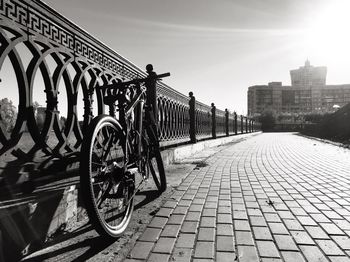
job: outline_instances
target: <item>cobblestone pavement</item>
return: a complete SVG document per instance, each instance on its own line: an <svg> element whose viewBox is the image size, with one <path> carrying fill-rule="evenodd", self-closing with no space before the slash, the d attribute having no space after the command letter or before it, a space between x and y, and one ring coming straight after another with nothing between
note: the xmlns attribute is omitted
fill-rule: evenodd
<svg viewBox="0 0 350 262"><path fill-rule="evenodd" d="M350 150L288 133L266 133L227 147L210 157L191 172L158 212L141 236L125 261L211 261L331 261L337 262L350 260Z"/></svg>

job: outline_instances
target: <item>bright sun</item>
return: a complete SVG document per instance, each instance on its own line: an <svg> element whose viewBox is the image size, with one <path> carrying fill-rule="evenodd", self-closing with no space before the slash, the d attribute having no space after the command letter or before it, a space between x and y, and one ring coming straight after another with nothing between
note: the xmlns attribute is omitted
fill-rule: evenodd
<svg viewBox="0 0 350 262"><path fill-rule="evenodd" d="M310 56L329 64L333 64L337 63L339 67L341 62L350 61L350 0L332 0L323 10L319 10L316 16L311 18L311 22L305 33L305 38L307 50Z"/></svg>

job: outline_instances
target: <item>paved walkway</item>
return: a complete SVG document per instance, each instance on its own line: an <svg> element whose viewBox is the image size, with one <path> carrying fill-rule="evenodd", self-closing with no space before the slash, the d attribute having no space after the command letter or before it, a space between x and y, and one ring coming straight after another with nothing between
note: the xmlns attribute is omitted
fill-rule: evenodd
<svg viewBox="0 0 350 262"><path fill-rule="evenodd" d="M127 262L144 260L151 261L286 261L350 261L350 150L309 139L289 133L266 133L227 147L210 157L191 172L155 216L129 255Z"/></svg>

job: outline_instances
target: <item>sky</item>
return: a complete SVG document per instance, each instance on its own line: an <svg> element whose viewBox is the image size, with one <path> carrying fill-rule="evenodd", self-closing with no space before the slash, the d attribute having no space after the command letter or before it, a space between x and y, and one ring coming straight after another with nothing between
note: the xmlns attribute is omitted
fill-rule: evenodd
<svg viewBox="0 0 350 262"><path fill-rule="evenodd" d="M240 114L247 112L247 91L249 86L263 84L273 81L282 81L284 85L290 85L289 70L301 67L308 58L313 66L328 66L327 84L341 84L350 83L350 39L349 35L350 19L346 12L350 9L350 0L188 0L44 0L44 2L132 62L142 68L149 63L153 63L156 73L171 72L171 77L164 79L165 83L186 95L192 91L198 100L207 104L214 102L219 109L227 108Z"/></svg>

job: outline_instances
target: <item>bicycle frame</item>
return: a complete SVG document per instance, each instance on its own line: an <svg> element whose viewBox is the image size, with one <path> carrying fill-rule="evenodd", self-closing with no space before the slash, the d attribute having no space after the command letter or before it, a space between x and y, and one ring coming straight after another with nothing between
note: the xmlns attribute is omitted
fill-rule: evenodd
<svg viewBox="0 0 350 262"><path fill-rule="evenodd" d="M144 87L139 85L135 87L129 87L123 90L116 95L117 105L118 110L119 114L119 122L125 132L122 136L126 138L123 142L125 158L125 163L128 170L133 170L133 168L137 168L139 173L142 171L140 167L140 161L142 161L142 157L141 153L142 147L142 139L144 124L143 114L143 110L145 103L146 95L146 91ZM131 101L128 101L126 92L134 93ZM109 110L112 117L116 117L114 111L115 113L115 106ZM147 171L146 174L143 174L143 178L148 178Z"/></svg>

